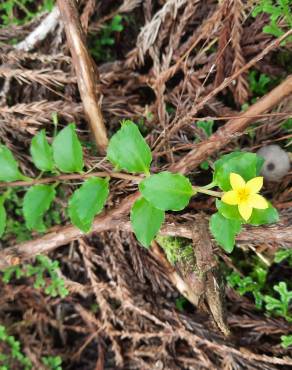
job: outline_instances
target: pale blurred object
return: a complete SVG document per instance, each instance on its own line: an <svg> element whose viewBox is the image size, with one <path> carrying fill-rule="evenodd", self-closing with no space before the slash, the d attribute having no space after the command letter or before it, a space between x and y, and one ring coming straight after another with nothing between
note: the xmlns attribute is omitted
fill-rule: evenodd
<svg viewBox="0 0 292 370"><path fill-rule="evenodd" d="M262 157L265 161L261 171L261 175L268 181L279 181L289 172L290 168L290 163L289 154L285 151L278 145L268 145L261 148L257 151L257 154Z"/></svg>

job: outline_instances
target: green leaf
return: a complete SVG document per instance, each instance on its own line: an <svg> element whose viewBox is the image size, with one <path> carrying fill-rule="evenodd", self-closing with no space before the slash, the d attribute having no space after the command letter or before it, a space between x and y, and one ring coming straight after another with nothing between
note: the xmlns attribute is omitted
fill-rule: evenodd
<svg viewBox="0 0 292 370"><path fill-rule="evenodd" d="M130 215L132 227L138 240L144 247L148 247L158 232L164 220L165 212L156 208L144 198L142 197L135 202L131 210L131 215Z"/></svg>
<svg viewBox="0 0 292 370"><path fill-rule="evenodd" d="M205 161L200 164L200 168L204 170L208 170L209 169L209 165L208 161Z"/></svg>
<svg viewBox="0 0 292 370"><path fill-rule="evenodd" d="M10 182L12 181L23 180L27 178L23 175L22 175L18 168L18 164L14 157L12 153L6 146L2 145L0 145L0 181Z"/></svg>
<svg viewBox="0 0 292 370"><path fill-rule="evenodd" d="M0 237L2 236L5 230L6 224L6 213L4 205L5 198L4 197L0 197Z"/></svg>
<svg viewBox="0 0 292 370"><path fill-rule="evenodd" d="M114 134L110 140L107 152L107 158L116 168L125 170L132 173L144 173L148 174L152 159L151 150L135 124L128 120L123 122L121 128Z"/></svg>
<svg viewBox="0 0 292 370"><path fill-rule="evenodd" d="M43 216L50 206L56 194L55 190L52 186L48 185L35 185L30 188L26 193L24 197L23 204L23 210L24 216L26 223L27 228L31 230L35 230L41 232L45 232L46 228L43 222Z"/></svg>
<svg viewBox="0 0 292 370"><path fill-rule="evenodd" d="M246 222L244 220L239 213L237 205L229 205L223 202L218 199L216 199L216 207L219 213L224 217L228 219L238 220L239 221L243 223L244 222Z"/></svg>
<svg viewBox="0 0 292 370"><path fill-rule="evenodd" d="M42 130L32 139L31 143L30 150L33 161L36 167L42 171L52 171L54 166L53 155L52 149L48 142L46 138L46 130Z"/></svg>
<svg viewBox="0 0 292 370"><path fill-rule="evenodd" d="M292 249L279 249L281 250L277 250L277 252L275 254L274 262L279 263L286 259L287 259L289 264L291 264L292 262Z"/></svg>
<svg viewBox="0 0 292 370"><path fill-rule="evenodd" d="M282 335L281 338L281 346L286 349L286 348L291 347L292 347L292 335Z"/></svg>
<svg viewBox="0 0 292 370"><path fill-rule="evenodd" d="M143 196L151 203L157 208L165 211L170 210L175 211L179 211L185 208L189 202L190 199L193 194L192 186L189 180L184 176L180 174L176 174L166 171L158 174L152 175L139 183L139 188Z"/></svg>
<svg viewBox="0 0 292 370"><path fill-rule="evenodd" d="M69 201L69 209L68 209L70 218L73 224L85 232L89 232L91 228L94 216L101 212L103 208L109 193L109 183L107 179L103 179L95 177L92 177L85 181L81 187L75 191Z"/></svg>
<svg viewBox="0 0 292 370"><path fill-rule="evenodd" d="M52 144L53 148L53 156L55 163L59 170L66 173L78 172L82 171L84 165L83 160L82 147L76 133L75 128L75 124L71 123L59 132Z"/></svg>
<svg viewBox="0 0 292 370"><path fill-rule="evenodd" d="M197 121L197 127L198 127L204 131L209 138L211 136L213 132L213 128L214 122L213 120L208 120L210 121Z"/></svg>
<svg viewBox="0 0 292 370"><path fill-rule="evenodd" d="M213 180L222 190L227 191L231 189L230 181L229 179L231 171L242 176L245 181L247 181L257 176L258 172L261 167L262 163L262 158L253 153L239 152L235 152L223 156L215 162L215 168Z"/></svg>
<svg viewBox="0 0 292 370"><path fill-rule="evenodd" d="M291 132L292 130L292 118L288 118L288 119L284 121L281 125L281 126L283 129L289 131L287 132Z"/></svg>
<svg viewBox="0 0 292 370"><path fill-rule="evenodd" d="M240 221L242 223L247 223L256 226L273 223L279 222L279 216L277 211L269 202L269 207L263 210L259 209L253 209L252 214L250 218L247 222L242 218L238 210L238 205L229 205L217 199L216 200L216 207L220 214L226 218Z"/></svg>
<svg viewBox="0 0 292 370"><path fill-rule="evenodd" d="M231 253L233 250L235 242L235 236L240 232L241 228L241 222L237 220L231 220L224 217L218 212L211 216L210 221L210 230L212 234L217 242L227 253Z"/></svg>
<svg viewBox="0 0 292 370"><path fill-rule="evenodd" d="M274 35L272 36L278 37L282 36L284 33L284 32L281 28L277 26L277 24L271 22L269 25L263 27L263 32L269 34Z"/></svg>
<svg viewBox="0 0 292 370"><path fill-rule="evenodd" d="M269 204L268 208L263 210L259 209L253 209L253 211L251 217L248 222L250 224L256 226L260 225L267 224L275 223L279 221L279 215L277 210Z"/></svg>

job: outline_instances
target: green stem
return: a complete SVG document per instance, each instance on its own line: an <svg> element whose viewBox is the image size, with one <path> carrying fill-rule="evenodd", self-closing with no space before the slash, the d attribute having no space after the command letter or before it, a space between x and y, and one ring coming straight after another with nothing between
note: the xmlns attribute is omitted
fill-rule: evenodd
<svg viewBox="0 0 292 370"><path fill-rule="evenodd" d="M3 201L4 201L9 198L10 195L12 190L11 188L8 188L2 195L1 197Z"/></svg>
<svg viewBox="0 0 292 370"><path fill-rule="evenodd" d="M210 189L216 186L216 182L212 181L212 182L204 186L200 187L201 188L206 189Z"/></svg>
<svg viewBox="0 0 292 370"><path fill-rule="evenodd" d="M195 186L192 187L194 192L197 193L197 192L209 195L220 198L222 197L222 193L220 192L209 190L203 187Z"/></svg>
<svg viewBox="0 0 292 370"><path fill-rule="evenodd" d="M26 6L21 3L20 1L16 0L15 1L16 5L21 9L22 9L24 13L28 16L33 16L34 14L29 11Z"/></svg>

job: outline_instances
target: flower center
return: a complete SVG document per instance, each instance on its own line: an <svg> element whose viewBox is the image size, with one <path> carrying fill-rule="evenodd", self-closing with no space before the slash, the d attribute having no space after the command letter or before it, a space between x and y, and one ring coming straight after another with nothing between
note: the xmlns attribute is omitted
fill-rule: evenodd
<svg viewBox="0 0 292 370"><path fill-rule="evenodd" d="M240 202L246 202L248 200L249 196L250 195L248 190L246 188L242 188L237 191L238 197Z"/></svg>

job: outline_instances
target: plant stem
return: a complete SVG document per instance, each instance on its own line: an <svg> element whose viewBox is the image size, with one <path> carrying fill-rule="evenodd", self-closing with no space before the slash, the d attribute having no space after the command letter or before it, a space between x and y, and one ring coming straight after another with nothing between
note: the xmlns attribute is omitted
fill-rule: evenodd
<svg viewBox="0 0 292 370"><path fill-rule="evenodd" d="M222 192L220 192L209 190L203 187L194 186L192 187L195 193L196 192L197 192L210 195L216 197L221 198L222 196Z"/></svg>
<svg viewBox="0 0 292 370"><path fill-rule="evenodd" d="M40 179L32 179L29 181L24 181L4 182L0 182L0 188L3 187L29 186L37 184L43 184L61 181L76 180L81 180L95 176L98 177L109 177L139 182L143 179L143 177L122 173L115 172L111 172L99 171L100 172L95 172L83 174L76 174L60 175L52 177Z"/></svg>
<svg viewBox="0 0 292 370"><path fill-rule="evenodd" d="M206 185L201 187L201 188L206 189L210 189L216 186L216 183L214 182L212 182Z"/></svg>

